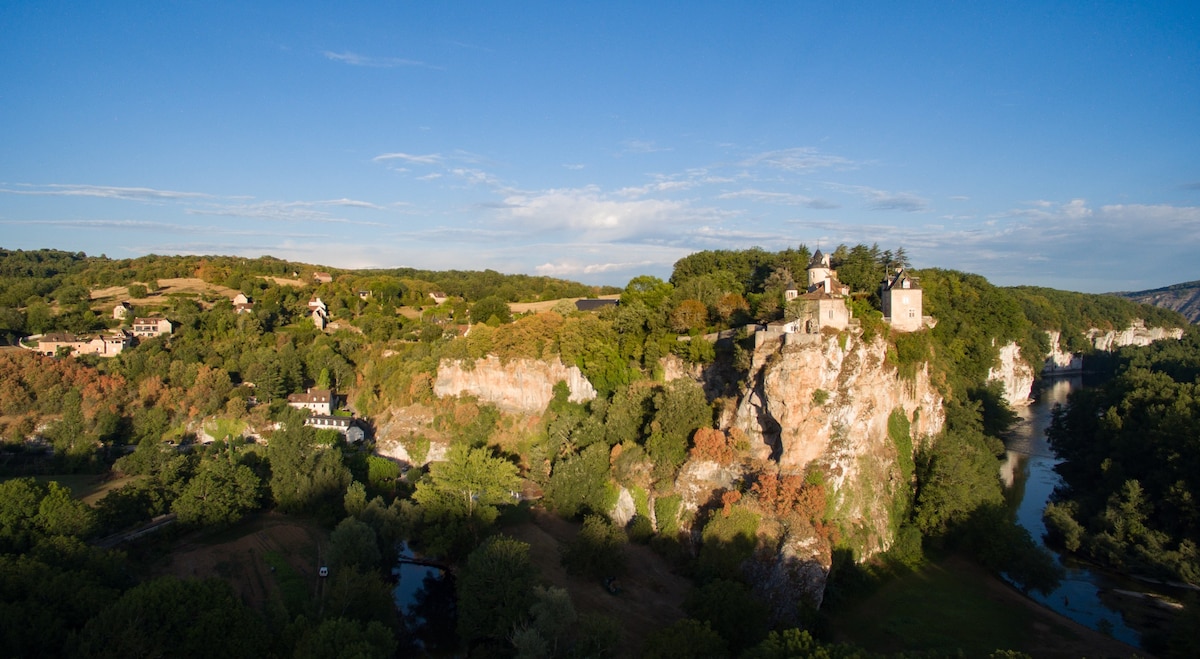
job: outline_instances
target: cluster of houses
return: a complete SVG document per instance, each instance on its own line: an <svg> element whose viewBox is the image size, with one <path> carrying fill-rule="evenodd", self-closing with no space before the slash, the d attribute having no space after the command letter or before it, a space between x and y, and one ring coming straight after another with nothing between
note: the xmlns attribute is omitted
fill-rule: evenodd
<svg viewBox="0 0 1200 659"><path fill-rule="evenodd" d="M115 306L112 313L113 320L128 321L128 327L104 331L92 334L80 335L62 332L48 333L36 338L36 347L31 349L41 354L53 356L65 352L73 356L94 355L105 357L115 356L123 350L136 344L137 340L172 334L174 326L167 318L155 316L129 318L135 312L129 303L122 301ZM253 302L244 294L238 293L232 300L235 312L240 314L253 312Z"/></svg>
<svg viewBox="0 0 1200 659"><path fill-rule="evenodd" d="M65 353L75 356L90 355L105 357L115 356L127 348L133 346L138 339L172 334L173 324L164 317L134 317L128 329L123 328L86 335L78 335L60 332L44 334L37 338L36 347L31 349L41 354L52 356ZM114 318L125 319L131 310L127 303L121 303L114 310Z"/></svg>
<svg viewBox="0 0 1200 659"><path fill-rule="evenodd" d="M807 268L809 285L803 293L793 282L789 282L784 292L784 299L793 310L785 319L770 322L756 328L756 345L761 345L765 340L786 335L805 334L818 334L825 328L843 330L851 325L852 313L848 303L851 289L837 278L837 272L831 266L830 256L817 249ZM919 330L930 320L922 315L923 307L922 291L917 280L905 268L900 268L888 275L880 287L881 309L885 320L895 331L908 332Z"/></svg>

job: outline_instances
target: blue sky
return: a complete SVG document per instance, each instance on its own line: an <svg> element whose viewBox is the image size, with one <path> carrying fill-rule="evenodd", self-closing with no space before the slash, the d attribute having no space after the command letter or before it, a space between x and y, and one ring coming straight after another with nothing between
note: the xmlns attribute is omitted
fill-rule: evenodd
<svg viewBox="0 0 1200 659"><path fill-rule="evenodd" d="M1200 278L1200 8L1196 2L929 3L915 2L616 3L528 2L412 3L8 2L0 10L0 247L78 250L120 258L156 253L270 255L339 267L486 268L621 285L640 273L667 277L674 261L695 250L867 243L906 248L915 265L974 271L1001 285L1030 284L1093 292L1150 288Z"/></svg>

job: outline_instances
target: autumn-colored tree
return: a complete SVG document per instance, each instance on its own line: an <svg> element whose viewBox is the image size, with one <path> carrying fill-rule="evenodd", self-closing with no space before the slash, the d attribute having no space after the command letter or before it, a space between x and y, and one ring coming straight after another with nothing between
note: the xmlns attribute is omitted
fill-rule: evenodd
<svg viewBox="0 0 1200 659"><path fill-rule="evenodd" d="M723 431L712 428L699 428L693 438L693 446L690 452L692 458L700 460L711 460L723 465L733 462L735 455L730 437Z"/></svg>
<svg viewBox="0 0 1200 659"><path fill-rule="evenodd" d="M708 315L707 306L701 301L690 299L681 302L671 314L671 327L678 332L685 332L704 329L707 325Z"/></svg>

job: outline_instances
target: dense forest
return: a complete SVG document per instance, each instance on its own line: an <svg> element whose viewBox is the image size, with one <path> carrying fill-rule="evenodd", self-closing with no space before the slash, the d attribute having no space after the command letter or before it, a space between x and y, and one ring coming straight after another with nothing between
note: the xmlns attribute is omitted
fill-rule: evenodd
<svg viewBox="0 0 1200 659"><path fill-rule="evenodd" d="M876 656L822 636L823 622L870 582L944 552L963 553L1026 589L1046 589L1058 577L1055 564L1011 518L997 474L1001 434L1014 417L987 375L1001 344L1015 341L1035 367L1047 352L1046 330L1059 331L1066 348L1088 352L1087 329L1123 328L1135 317L1157 326L1186 326L1178 315L1116 298L1033 288L998 288L976 275L937 269L917 270L933 329L892 333L878 311L878 282L897 267L911 267L904 251L859 245L831 252L863 337L885 342L888 362L901 375L928 363L946 400L946 429L930 442L916 445L902 416L889 425L908 481L891 508L897 536L890 552L870 559L855 553L828 502L827 473L783 473L770 461L753 458L745 437L719 420L740 393L754 346L744 326L788 316L787 286L804 286L809 248L702 252L683 258L668 281L643 275L612 291L548 278L487 272L329 271L330 282L314 278L315 266L264 258L152 256L123 261L56 251L0 250L0 331L9 341L49 331L91 332L123 325L109 313L116 299L172 320L173 334L144 340L114 357L47 357L14 347L0 352L0 540L1 644L17 656L395 656L419 652L481 656ZM1170 355L1132 357L1099 417L1079 404L1063 415L1055 447L1071 451L1071 424L1108 423L1113 444L1079 457L1056 525L1068 547L1193 579L1194 569L1193 471L1182 445L1196 362L1184 359L1191 336ZM549 583L529 544L510 534L538 508L580 525L562 551L562 570L598 582L627 574L637 550L651 551L691 584L680 620L630 644L616 619L572 604L574 594ZM310 521L327 535L328 584L315 594L286 562L271 563L280 596L251 607L233 579L184 579L155 570L183 543L231 532L270 513ZM487 357L553 359L578 367L599 395L589 403L573 402L561 383L545 411L528 417L508 413L470 397L437 397L433 387L441 360ZM799 602L781 614L763 601L747 566L791 528L805 528L837 556L822 611ZM430 589L419 604L432 617L453 619L449 632L423 629L395 607L387 578L401 541L453 568L457 607ZM371 431L362 445L308 425L286 397L312 387L333 389ZM690 459L736 467L744 476L707 509L685 514L674 482ZM371 439L400 410L420 410L431 419L424 430L401 438L412 465L376 455ZM588 313L563 300L544 312L513 313L508 304L620 293L620 304ZM88 504L53 479L73 474L106 475L114 486ZM689 378L664 380L667 357L727 374L715 390ZM1110 507L1141 511L1136 531L1089 526ZM631 492L637 514L623 527L610 519L619 487ZM1153 414L1119 398L1144 387L1158 387ZM172 513L168 529L135 541L116 540ZM309 320L308 300L320 297L333 323L321 330ZM238 314L230 299L239 291L253 300L253 311ZM730 330L734 340L714 343L703 336ZM426 463L434 444L445 446L444 459ZM184 278L204 283L191 289L164 285ZM1137 471L1170 463L1171 475ZM1153 458L1143 452L1147 432L1155 438Z"/></svg>

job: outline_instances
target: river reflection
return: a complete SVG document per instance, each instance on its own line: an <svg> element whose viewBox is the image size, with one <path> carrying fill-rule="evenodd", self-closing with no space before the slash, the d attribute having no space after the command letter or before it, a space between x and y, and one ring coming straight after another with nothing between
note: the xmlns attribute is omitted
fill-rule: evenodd
<svg viewBox="0 0 1200 659"><path fill-rule="evenodd" d="M1070 392L1084 387L1081 376L1052 377L1044 381L1032 404L1016 410L1021 418L1005 439L1006 457L1001 467L1001 477L1016 508L1018 523L1029 531L1035 540L1040 543L1046 531L1042 516L1046 503L1060 479L1053 467L1059 462L1049 445L1044 432L1052 422L1054 406L1066 404ZM1058 589L1047 595L1031 593L1032 598L1047 607L1093 629L1105 632L1126 643L1140 647L1139 634L1125 624L1120 614L1106 606L1100 597L1101 590L1114 587L1105 577L1055 554L1056 560L1063 566L1066 573Z"/></svg>

